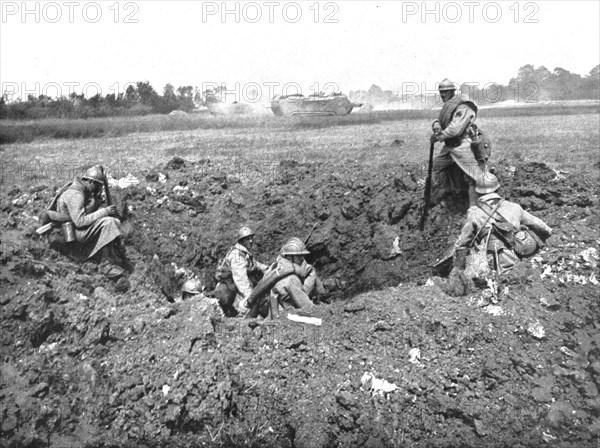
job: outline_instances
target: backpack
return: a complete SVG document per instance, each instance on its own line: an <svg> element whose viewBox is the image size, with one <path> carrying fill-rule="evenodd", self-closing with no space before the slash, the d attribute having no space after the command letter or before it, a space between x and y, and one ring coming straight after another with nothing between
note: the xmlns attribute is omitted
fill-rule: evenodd
<svg viewBox="0 0 600 448"><path fill-rule="evenodd" d="M505 245L508 249L513 249L516 254L521 258L527 258L536 254L545 245L541 239L531 230L527 226L522 225L517 229L497 211L500 219L495 218L492 222L492 234ZM487 211L480 207L482 210Z"/></svg>

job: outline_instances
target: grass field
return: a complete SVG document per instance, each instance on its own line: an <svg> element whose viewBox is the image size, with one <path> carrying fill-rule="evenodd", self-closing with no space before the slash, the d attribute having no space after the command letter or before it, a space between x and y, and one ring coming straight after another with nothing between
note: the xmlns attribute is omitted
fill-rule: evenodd
<svg viewBox="0 0 600 448"><path fill-rule="evenodd" d="M46 119L31 121L23 121L1 120L0 125L0 144L20 142L29 142L39 139L71 139L113 137L136 133L214 129L252 129L296 131L296 130L383 123L387 121L420 120L427 120L436 115L436 111L428 110L397 110L375 111L368 113L356 113L345 116L323 117L274 117L266 108L264 114L248 115L212 116L208 114L193 114L172 116L168 115L156 115L132 117L119 117L80 119ZM600 104L596 101L587 101L582 103L566 102L557 102L550 104L536 104L528 105L518 104L519 107L490 107L482 108L479 115L483 117L522 117L560 115L600 114Z"/></svg>
<svg viewBox="0 0 600 448"><path fill-rule="evenodd" d="M142 177L144 171L165 163L175 155L193 161L206 158L226 162L237 161L239 165L266 166L280 160L294 160L318 163L333 168L340 162L354 161L375 170L385 165L426 164L428 158L430 125L435 112L430 111L425 118L391 119L394 114L357 114L344 117L289 119L279 120L272 117L204 117L203 120L214 120L209 128L165 130L154 132L142 132L113 137L74 139L40 139L29 142L18 142L2 146L2 187L36 178L45 183L67 181L93 163L100 163L109 167L116 178L130 173ZM513 117L505 110L490 113L486 110L478 119L478 124L494 138L492 160L537 161L565 171L598 174L593 165L599 161L600 134L599 115L586 110L579 114L566 113L561 115L546 113L524 116L519 112ZM143 117L139 119L139 127L145 127L157 117ZM199 117L189 116L182 119L196 121Z"/></svg>

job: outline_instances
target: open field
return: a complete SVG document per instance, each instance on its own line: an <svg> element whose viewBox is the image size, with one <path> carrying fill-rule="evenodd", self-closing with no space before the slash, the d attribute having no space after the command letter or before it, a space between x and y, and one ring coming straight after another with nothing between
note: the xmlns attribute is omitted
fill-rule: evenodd
<svg viewBox="0 0 600 448"><path fill-rule="evenodd" d="M387 120L366 115L321 120L255 121L220 119L221 127L136 133L112 137L76 139L40 139L3 145L0 178L0 265L0 372L1 420L0 445L12 447L259 447L274 448L499 446L597 448L600 435L600 316L599 289L600 215L598 186L600 133L597 113L558 114L554 111L533 116L480 114L479 124L494 138L493 162L502 185L500 193L541 218L555 230L546 247L502 279L503 292L497 305L475 285L435 276L431 266L455 241L465 214L434 204L423 232L416 230L421 214L431 116L402 120ZM312 227L307 258L321 276L327 292L317 299L310 315L323 320L319 327L284 319L276 322L224 317L218 305L202 294L183 300L180 287L192 275L200 279L208 296L215 285L214 272L242 223L256 230L256 258L270 264L290 236L305 237ZM77 263L53 249L36 232L38 219L59 186L95 163L104 164L115 179L132 173L140 184L110 191L123 214L123 239L135 270L128 278L110 282L94 262ZM383 379L392 390L381 391Z"/></svg>
<svg viewBox="0 0 600 448"><path fill-rule="evenodd" d="M175 155L193 160L208 158L226 162L237 161L249 167L274 163L281 160L309 161L320 164L326 169L334 170L337 163L350 160L376 169L392 165L422 165L427 162L431 119L419 119L365 122L361 115L349 116L357 122L337 126L326 120L317 127L315 119L286 123L290 126L268 127L258 126L212 128L204 129L135 133L117 137L77 139L38 140L28 143L16 143L2 146L2 187L25 176L37 176L40 181L65 181L92 164L101 163L113 169L113 177L120 177L130 173L137 176L155 166L163 164ZM530 161L543 161L556 168L567 171L589 172L599 159L600 131L597 114L550 115L523 117L498 116L492 118L483 113L478 123L493 139L492 161L504 159L517 162ZM257 120L254 124L274 122Z"/></svg>
<svg viewBox="0 0 600 448"><path fill-rule="evenodd" d="M180 116L158 115L131 117L79 119L70 120L64 119L47 119L31 121L19 121L3 120L0 124L0 144L19 142L28 142L38 139L74 139L121 136L133 133L219 129L255 129L259 130L296 132L305 129L313 129L366 124L380 124L390 121L419 120L429 120L436 115L436 111L424 110L390 110L365 113L354 113L347 116L325 117L274 117L266 108L264 114L229 116L211 116L207 114L192 114ZM516 103L516 107L487 107L481 109L480 117L485 118L512 117L526 117L556 115L600 114L600 106L596 100L582 102L556 102L549 104Z"/></svg>

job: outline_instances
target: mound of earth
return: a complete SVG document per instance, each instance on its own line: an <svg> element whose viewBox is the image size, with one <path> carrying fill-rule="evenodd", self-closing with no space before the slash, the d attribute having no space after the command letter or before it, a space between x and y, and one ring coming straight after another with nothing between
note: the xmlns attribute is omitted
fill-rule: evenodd
<svg viewBox="0 0 600 448"><path fill-rule="evenodd" d="M345 162L335 166L287 161L257 167L246 160L233 170L224 161L175 159L144 174L140 182L114 192L124 212L127 250L137 269L127 281L109 282L94 263L78 264L50 250L35 232L37 219L58 185L17 185L1 197L2 216L1 385L2 408L0 442L4 446L98 447L117 446L268 446L309 447L346 446L596 446L600 430L600 314L597 283L600 218L597 180L562 175L542 164L498 165L504 195L544 219L555 231L548 248L523 265L508 279L501 303L492 306L478 294L454 298L442 290L429 268L457 237L462 215L434 206L425 233L417 232L424 173L395 165L374 173L357 163ZM199 275L208 290L214 286L214 268L234 240L237 229L244 224L256 229L257 257L266 262L274 259L283 242L291 236L309 237L308 248L329 292L317 309L322 326L285 321L275 324L223 317L215 303L202 295L182 301L178 290L190 275Z"/></svg>

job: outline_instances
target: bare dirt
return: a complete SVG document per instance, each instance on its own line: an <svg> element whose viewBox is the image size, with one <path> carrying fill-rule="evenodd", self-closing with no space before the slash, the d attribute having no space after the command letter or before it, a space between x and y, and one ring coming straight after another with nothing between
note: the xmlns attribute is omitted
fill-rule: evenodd
<svg viewBox="0 0 600 448"><path fill-rule="evenodd" d="M526 446L597 447L600 434L600 314L597 283L600 218L597 175L582 179L575 173L561 175L540 162L513 166L503 160L496 164L504 195L542 218L556 230L547 247L536 259L524 261L504 285L509 288L498 306L484 306L475 294L454 297L431 281L431 266L455 239L463 215L434 206L425 233L417 232L424 173L414 167L391 167L373 172L359 163L343 162L334 167L294 161L275 163L259 179L249 161L233 176L216 161L174 159L145 173L139 184L113 192L127 212L125 244L137 271L125 282L112 283L103 277L94 263L77 264L51 250L35 235L36 216L46 207L58 185L25 184L7 188L1 198L2 226L1 373L0 396L2 403L0 445L37 447L188 446L252 446L315 447L342 446ZM329 292L317 307L322 327L284 321L276 325L223 317L213 303L202 296L180 301L179 289L187 277L196 273L210 291L214 269L243 223L256 229L257 259L272 262L283 242L291 236L305 237L316 222L307 248ZM397 388L379 393L380 378Z"/></svg>

